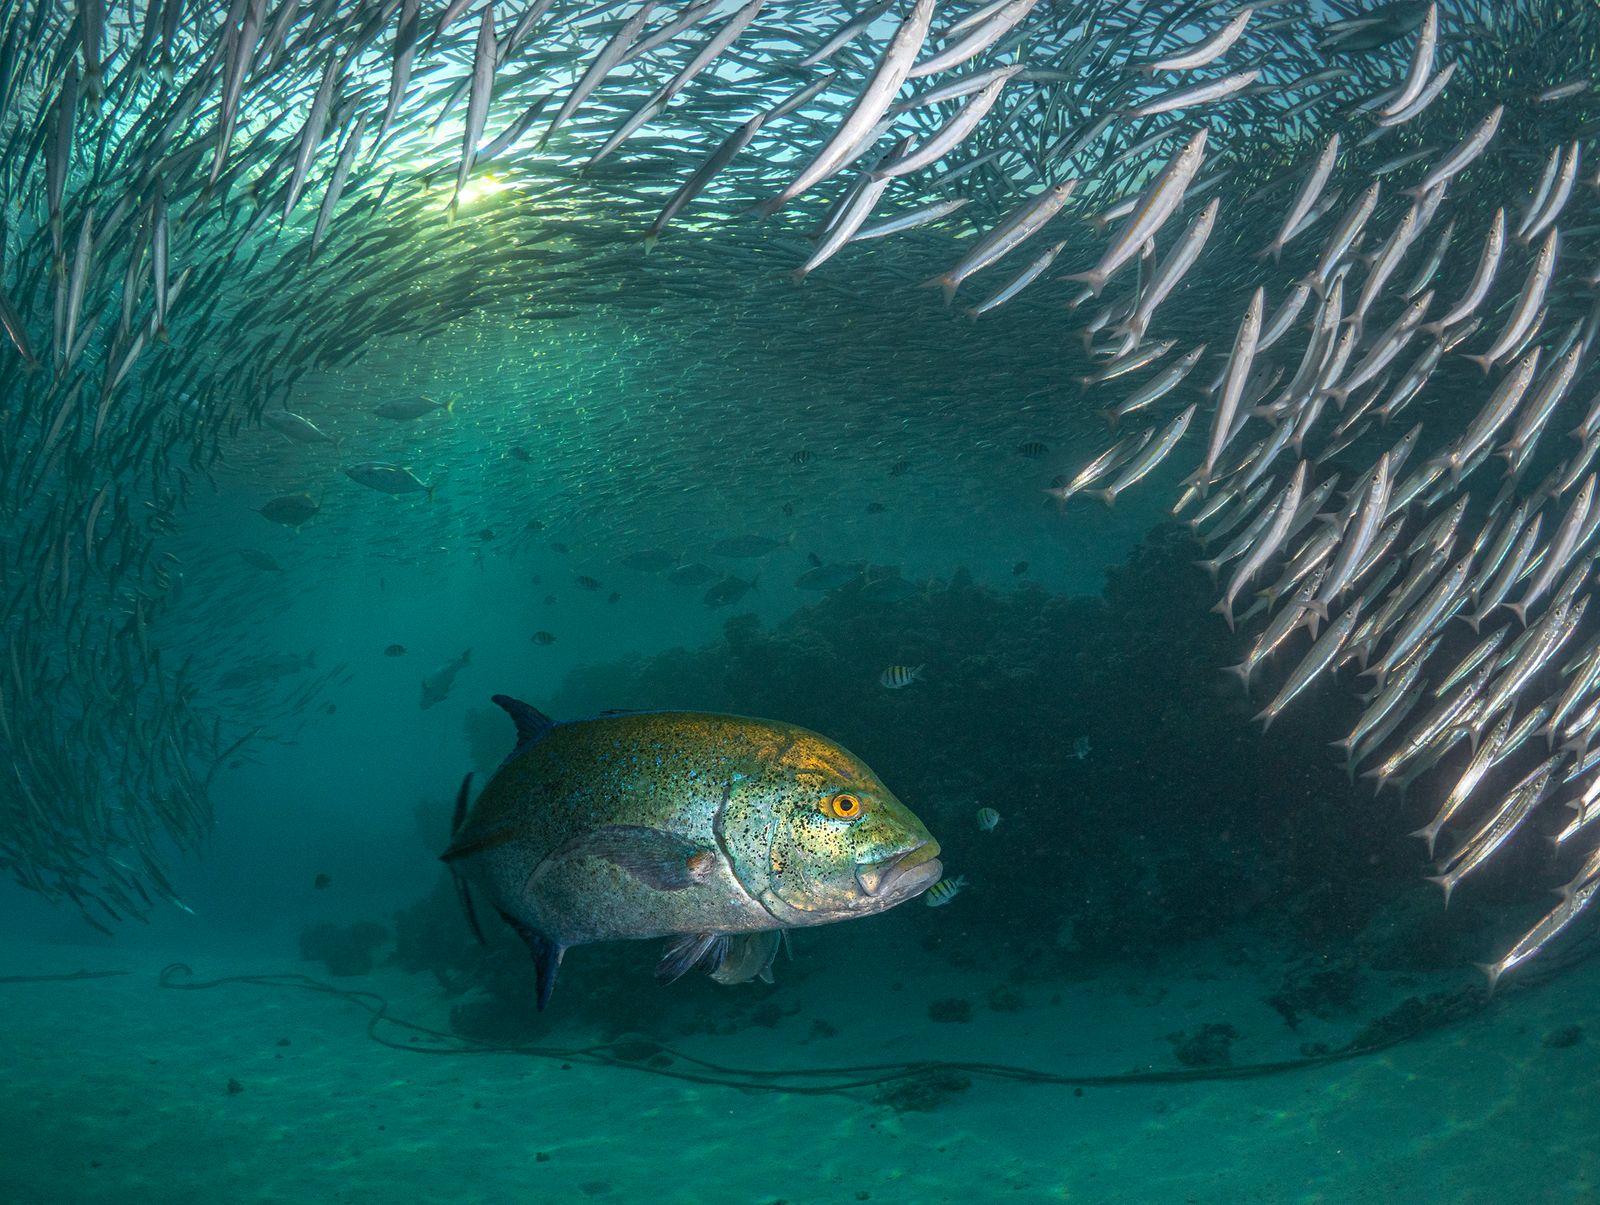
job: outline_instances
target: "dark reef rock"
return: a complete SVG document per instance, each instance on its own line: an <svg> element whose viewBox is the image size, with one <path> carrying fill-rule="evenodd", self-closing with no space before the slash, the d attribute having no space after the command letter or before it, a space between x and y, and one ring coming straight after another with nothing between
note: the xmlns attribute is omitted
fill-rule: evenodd
<svg viewBox="0 0 1600 1205"><path fill-rule="evenodd" d="M965 1074L949 1070L933 1070L894 1081L885 1086L875 1097L875 1103L887 1105L897 1112L930 1112L947 1102L949 1098L971 1087L971 1079Z"/></svg>
<svg viewBox="0 0 1600 1205"><path fill-rule="evenodd" d="M342 977L364 975L373 970L375 949L390 939L386 927L374 922L358 922L347 926L324 923L308 925L300 932L299 943L302 960L323 962L330 974Z"/></svg>
<svg viewBox="0 0 1600 1205"><path fill-rule="evenodd" d="M1191 1030L1168 1034L1168 1040L1173 1044L1175 1057L1186 1067L1211 1067L1228 1065L1231 1061L1231 1044L1241 1036L1229 1023L1208 1023Z"/></svg>
<svg viewBox="0 0 1600 1205"><path fill-rule="evenodd" d="M973 1018L973 1010L970 1002L961 998L943 998L930 1003L928 1007L928 1015L931 1021L945 1023L969 1023Z"/></svg>
<svg viewBox="0 0 1600 1205"><path fill-rule="evenodd" d="M1360 972L1352 961L1335 966L1313 970L1297 968L1287 973L1279 989L1267 997L1266 1002L1279 1012L1291 1029L1298 1027L1303 1014L1309 1014L1321 1020L1330 1021L1353 1012L1361 978Z"/></svg>

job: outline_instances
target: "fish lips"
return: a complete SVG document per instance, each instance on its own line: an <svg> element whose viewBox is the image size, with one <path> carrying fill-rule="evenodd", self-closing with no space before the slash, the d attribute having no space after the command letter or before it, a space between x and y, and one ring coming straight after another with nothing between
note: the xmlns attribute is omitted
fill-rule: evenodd
<svg viewBox="0 0 1600 1205"><path fill-rule="evenodd" d="M877 861L858 863L855 869L856 882L868 897L880 898L889 893L909 898L937 882L942 874L942 865L939 859L940 847L937 841L930 840L910 849Z"/></svg>

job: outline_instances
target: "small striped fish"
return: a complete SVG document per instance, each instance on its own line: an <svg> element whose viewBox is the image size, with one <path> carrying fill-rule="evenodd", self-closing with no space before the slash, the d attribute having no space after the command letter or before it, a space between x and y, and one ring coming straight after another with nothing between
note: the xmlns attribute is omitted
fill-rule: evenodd
<svg viewBox="0 0 1600 1205"><path fill-rule="evenodd" d="M999 814L994 808L985 806L978 809L976 813L976 821L979 829L984 832L989 832L995 829L1001 818Z"/></svg>
<svg viewBox="0 0 1600 1205"><path fill-rule="evenodd" d="M910 685L921 677L925 666L919 665L913 667L901 665L892 665L884 670L880 676L880 682L883 687L895 690L902 689Z"/></svg>
<svg viewBox="0 0 1600 1205"><path fill-rule="evenodd" d="M937 907L949 903L966 885L966 876L959 876L953 880L949 879L942 879L929 889L924 897L928 906Z"/></svg>

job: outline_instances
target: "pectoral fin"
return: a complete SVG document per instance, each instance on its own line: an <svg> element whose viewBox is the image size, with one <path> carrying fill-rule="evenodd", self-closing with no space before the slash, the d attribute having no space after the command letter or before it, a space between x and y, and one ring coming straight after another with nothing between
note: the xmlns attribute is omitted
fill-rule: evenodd
<svg viewBox="0 0 1600 1205"><path fill-rule="evenodd" d="M653 888L670 891L692 887L705 883L716 865L717 855L712 849L697 845L671 833L646 826L613 825L595 829L568 842L551 856L594 856L612 862Z"/></svg>
<svg viewBox="0 0 1600 1205"><path fill-rule="evenodd" d="M670 983L697 965L702 965L708 974L715 974L721 966L730 940L726 935L713 933L682 934L671 941L656 967L656 979L662 983Z"/></svg>

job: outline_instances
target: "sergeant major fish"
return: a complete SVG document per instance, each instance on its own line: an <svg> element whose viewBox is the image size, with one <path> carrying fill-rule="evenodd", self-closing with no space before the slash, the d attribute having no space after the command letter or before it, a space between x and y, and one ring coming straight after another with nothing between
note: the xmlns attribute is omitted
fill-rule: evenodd
<svg viewBox="0 0 1600 1205"><path fill-rule="evenodd" d="M458 797L452 841L442 856L457 877L471 921L470 884L527 943L536 965L538 1008L548 1002L564 952L572 946L612 940L671 938L656 975L669 982L697 965L726 983L765 975L783 930L880 913L923 892L941 877L940 846L916 817L852 754L816 733L783 722L692 712L613 713L561 724L509 696L493 696L517 724L517 746L469 809L470 774Z"/></svg>

